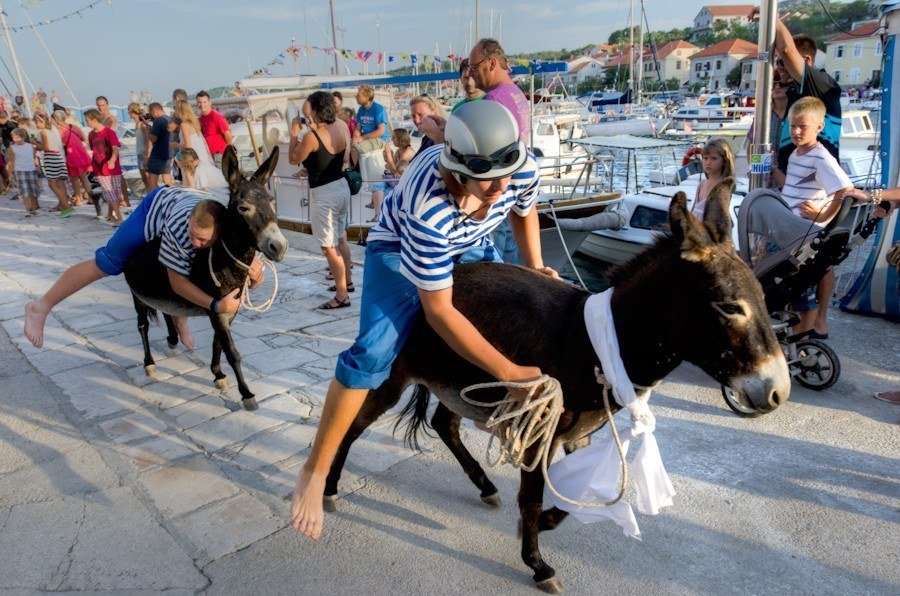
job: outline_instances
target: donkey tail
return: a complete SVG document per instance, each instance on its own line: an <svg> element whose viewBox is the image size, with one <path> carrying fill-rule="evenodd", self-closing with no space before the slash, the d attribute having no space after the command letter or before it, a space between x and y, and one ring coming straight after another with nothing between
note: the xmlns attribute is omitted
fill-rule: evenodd
<svg viewBox="0 0 900 596"><path fill-rule="evenodd" d="M421 451L418 439L420 430L428 436L434 436L421 427L432 428L427 419L427 413L430 397L430 393L427 387L417 383L413 389L412 397L398 416L394 425L393 433L395 434L400 427L404 427L404 441L412 450Z"/></svg>
<svg viewBox="0 0 900 596"><path fill-rule="evenodd" d="M158 326L160 325L159 314L157 310L148 306L147 309L148 318L153 320L154 323Z"/></svg>

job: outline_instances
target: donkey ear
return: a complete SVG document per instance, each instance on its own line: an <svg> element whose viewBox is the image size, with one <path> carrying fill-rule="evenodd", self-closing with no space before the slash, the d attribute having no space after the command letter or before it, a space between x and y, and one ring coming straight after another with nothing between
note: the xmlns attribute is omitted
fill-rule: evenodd
<svg viewBox="0 0 900 596"><path fill-rule="evenodd" d="M735 183L733 178L728 177L712 189L706 202L703 221L713 241L717 243L732 246L732 223L729 210Z"/></svg>
<svg viewBox="0 0 900 596"><path fill-rule="evenodd" d="M251 180L261 185L265 185L274 171L277 164L279 153L279 146L274 146L270 155L252 176Z"/></svg>
<svg viewBox="0 0 900 596"><path fill-rule="evenodd" d="M709 235L698 220L687 210L687 197L683 191L679 191L673 198L670 204L669 214L670 226L673 236L680 241L680 249L682 258L689 261L698 262L708 258L713 244L710 239Z"/></svg>
<svg viewBox="0 0 900 596"><path fill-rule="evenodd" d="M222 172L229 185L230 190L234 190L243 181L243 177L240 171L239 164L235 150L232 145L227 145L222 160Z"/></svg>

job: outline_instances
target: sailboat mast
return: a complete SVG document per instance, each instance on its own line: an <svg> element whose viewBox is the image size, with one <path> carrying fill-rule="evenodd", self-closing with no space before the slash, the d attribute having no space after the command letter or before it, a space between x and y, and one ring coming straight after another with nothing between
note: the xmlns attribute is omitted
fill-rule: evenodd
<svg viewBox="0 0 900 596"><path fill-rule="evenodd" d="M480 8L480 4L479 0L475 0L475 36L473 39L473 46L480 39L479 18Z"/></svg>
<svg viewBox="0 0 900 596"><path fill-rule="evenodd" d="M13 62L20 89L23 99L23 107L27 118L32 116L27 94L20 67L9 32L8 26L5 17L6 14L0 5L0 21Z"/></svg>
<svg viewBox="0 0 900 596"><path fill-rule="evenodd" d="M331 22L332 36L333 49L334 59L334 74L339 75L338 55L336 38L336 34L334 14L334 0L329 0L329 5Z"/></svg>
<svg viewBox="0 0 900 596"><path fill-rule="evenodd" d="M312 73L310 62L310 53L308 49L309 38L307 22L307 8L306 1L304 1L303 18L304 16L304 45L307 45L306 57L307 71L308 75Z"/></svg>
<svg viewBox="0 0 900 596"><path fill-rule="evenodd" d="M633 18L634 0L630 0L629 28L629 90L634 90L634 35Z"/></svg>
<svg viewBox="0 0 900 596"><path fill-rule="evenodd" d="M28 11L23 4L19 4L40 44L47 54L52 64L73 100L76 106L81 104L77 99L56 61L54 57L46 45L37 28L35 27Z"/></svg>
<svg viewBox="0 0 900 596"><path fill-rule="evenodd" d="M751 168L749 174L751 190L764 186L771 169L771 141L769 135L771 112L771 92L774 76L773 66L775 33L778 16L778 0L762 0L760 5L758 47L759 51L756 61L757 75L755 98L755 115L752 144L749 151Z"/></svg>
<svg viewBox="0 0 900 596"><path fill-rule="evenodd" d="M641 23L640 28L641 28L639 42L638 56L637 79L636 94L638 105L642 104L643 83L643 59L644 37L644 28ZM643 15L643 0L641 0L641 11ZM641 20L639 17L639 23Z"/></svg>

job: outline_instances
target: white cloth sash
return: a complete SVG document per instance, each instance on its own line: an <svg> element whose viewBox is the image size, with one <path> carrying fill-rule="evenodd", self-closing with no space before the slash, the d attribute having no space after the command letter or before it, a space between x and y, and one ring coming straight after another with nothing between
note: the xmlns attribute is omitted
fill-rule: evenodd
<svg viewBox="0 0 900 596"><path fill-rule="evenodd" d="M643 439L631 465L631 477L635 491L637 508L642 514L657 515L663 507L672 505L675 492L661 459L657 442L653 434L656 422L648 404L650 389L637 393L628 376L621 358L611 307L612 288L592 296L586 301L584 311L585 325L592 345L600 361L603 375L617 403L631 412L632 426L619 433L625 455L632 440ZM557 491L571 499L586 502L605 502L617 496L620 461L614 439L611 435L604 439L568 455L549 466L548 474ZM551 492L544 491L548 498L555 506L570 513L585 524L604 519L611 519L622 528L626 535L640 539L640 531L631 506L624 499L608 507L578 507L556 498Z"/></svg>

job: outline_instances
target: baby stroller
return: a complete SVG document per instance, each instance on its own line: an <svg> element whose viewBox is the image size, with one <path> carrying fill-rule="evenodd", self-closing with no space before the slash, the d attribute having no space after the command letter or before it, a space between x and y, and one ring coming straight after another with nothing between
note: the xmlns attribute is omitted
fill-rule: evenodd
<svg viewBox="0 0 900 596"><path fill-rule="evenodd" d="M800 322L799 316L790 310L790 303L797 300L823 277L829 268L839 264L874 231L878 221L873 218L864 218L863 207L853 207L853 199L845 198L837 215L823 228L795 216L786 202L778 195L766 190L749 192L739 207L737 226L740 256L751 268L762 286L775 333L786 356L791 376L804 387L819 391L827 389L836 383L840 375L840 362L836 353L824 340L808 338L805 333L791 336L791 328ZM722 393L728 407L740 416L754 417L760 414L749 404L743 404L729 388L722 386ZM852 229L843 226L847 221L862 221Z"/></svg>

